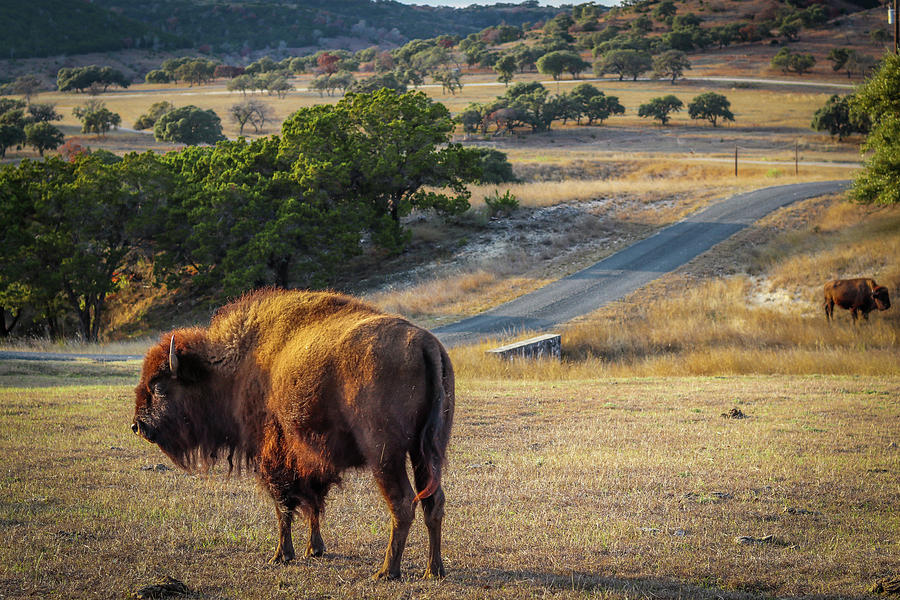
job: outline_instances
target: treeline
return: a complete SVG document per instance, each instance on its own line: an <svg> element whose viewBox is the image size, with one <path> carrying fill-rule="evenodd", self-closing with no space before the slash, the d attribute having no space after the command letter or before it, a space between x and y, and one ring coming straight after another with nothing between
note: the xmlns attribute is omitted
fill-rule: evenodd
<svg viewBox="0 0 900 600"><path fill-rule="evenodd" d="M0 59L13 59L112 51L130 48L160 49L185 47L189 45L186 41L154 27L114 12L90 2L63 0L10 0L0 3Z"/></svg>
<svg viewBox="0 0 900 600"><path fill-rule="evenodd" d="M122 0L97 0L90 2L63 0L12 1L0 3L0 58L19 58L78 54L136 48L159 50L190 48L229 54L258 50L322 46L322 38L352 37L376 43L401 44L411 39L433 37L446 33L463 35L505 22L514 25L541 22L555 15L560 9L538 6L537 2L460 8L411 6L392 1L351 0L305 3L240 1L225 3L212 3L199 0L156 0L138 3Z"/></svg>
<svg viewBox="0 0 900 600"><path fill-rule="evenodd" d="M347 260L369 248L385 252L399 252L410 238L400 219L412 209L432 209L452 215L468 209L467 183L483 179L485 159L490 158L496 173L497 153L487 153L448 142L455 125L446 107L417 92L382 91L348 96L334 106L315 106L298 110L283 124L282 134L249 141L222 141L212 147L190 147L163 155L130 153L120 160L107 153L79 154L66 161L58 156L1 167L0 176L0 303L3 309L3 334L9 334L17 319L27 319L52 335L61 332L60 324L73 315L83 340L98 339L107 296L128 283L142 264L152 264L155 280L174 286L190 285L193 293L220 300L263 285L322 287L333 281Z"/></svg>

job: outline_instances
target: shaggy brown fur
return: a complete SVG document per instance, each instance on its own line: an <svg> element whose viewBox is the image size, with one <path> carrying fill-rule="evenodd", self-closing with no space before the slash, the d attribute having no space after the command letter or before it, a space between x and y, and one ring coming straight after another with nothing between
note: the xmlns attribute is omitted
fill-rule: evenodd
<svg viewBox="0 0 900 600"><path fill-rule="evenodd" d="M862 313L864 319L868 320L868 313L875 309L886 310L890 307L889 293L887 288L879 285L872 278L858 278L845 280L834 280L827 282L824 286L824 306L827 320L832 320L834 305L850 310L853 322L857 321L858 313Z"/></svg>
<svg viewBox="0 0 900 600"><path fill-rule="evenodd" d="M226 456L230 467L250 467L274 499L279 525L279 542L271 562L285 562L295 558L290 526L298 507L308 519L310 532L306 555L320 555L326 550L319 531L319 518L328 492L348 467L369 467L392 513L392 529L384 563L376 578L399 578L401 557L418 499L422 502L429 539L429 553L425 576L444 576L439 543L445 497L440 482L454 410L454 375L448 355L434 336L402 319L380 313L370 305L340 294L267 290L248 295L218 311L208 329L182 329L162 336L159 344L148 351L136 395L133 431L161 448L180 468L205 470ZM417 494L413 491L406 473L406 455L410 455ZM175 339L171 358L170 341Z"/></svg>

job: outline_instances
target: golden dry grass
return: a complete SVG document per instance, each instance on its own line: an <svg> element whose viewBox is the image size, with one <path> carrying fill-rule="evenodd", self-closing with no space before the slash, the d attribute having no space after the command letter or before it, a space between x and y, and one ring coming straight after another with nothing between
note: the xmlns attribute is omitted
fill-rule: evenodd
<svg viewBox="0 0 900 600"><path fill-rule="evenodd" d="M708 130L707 134L711 136L763 128L774 134L789 136L783 140L777 139L777 145L792 143L796 138L813 134L808 128L813 112L822 106L831 94L826 92L796 92L789 88L769 90L765 89L723 88L721 83L683 82L673 85L665 81L620 82L613 79L589 80L607 94L617 95L626 110L625 115L611 119L608 123L620 126L657 127L647 120L637 117L638 106L653 97L673 93L687 104L695 95L712 90L725 94L731 102L736 121L734 125ZM189 87L179 84L159 85L137 84L123 90L113 90L95 97L104 102L109 109L121 115L123 127L128 128L156 101L168 100L178 107L190 104L215 111L221 117L225 135L236 138L239 129L228 117L228 107L245 99L241 93L226 91L224 81L209 85ZM317 93L304 91L311 78L305 74L292 80L296 89L283 98L260 93L249 95L266 103L273 110L273 120L260 135L278 134L282 121L299 108L316 104L338 102L340 96L321 96ZM455 114L472 102L488 102L504 93L504 87L496 81L496 75L475 73L465 77L463 91L455 95L441 93L440 87L429 84L420 89L430 96L443 103ZM78 128L80 124L71 111L92 97L85 94L46 92L35 96L34 101L55 103L63 118L62 125ZM686 111L673 115L671 130L695 126L698 122L690 120ZM585 80L563 80L558 83L544 83L551 93L567 91ZM155 146L151 135L131 140L136 150ZM516 81L545 81L545 77L538 74L523 74ZM102 147L110 140L102 138L94 140L96 147ZM252 129L243 133L249 137L257 136ZM11 149L11 157L20 155Z"/></svg>
<svg viewBox="0 0 900 600"><path fill-rule="evenodd" d="M459 379L455 428L444 483L448 498L443 544L449 577L439 583L418 580L426 548L422 520L415 522L403 564L404 582L371 583L386 542L387 513L368 473L351 473L331 495L322 526L328 555L278 568L264 565L275 544L275 521L270 502L248 479L216 477L206 480L174 471L142 470L168 460L128 430L138 365L114 365L4 362L0 364L0 452L4 466L0 512L0 595L6 598L121 598L169 574L187 584L194 598L430 598L434 599L565 598L713 598L745 599L810 595L825 598L863 598L871 584L900 570L895 484L900 422L895 400L900 392L897 376L590 379L544 383ZM750 418L736 421L719 416L736 406ZM739 536L768 537L771 543L736 543ZM304 538L302 523L295 528L299 544Z"/></svg>
<svg viewBox="0 0 900 600"><path fill-rule="evenodd" d="M853 326L847 311L837 310L834 323L826 324L822 307L822 286L828 279L868 276L887 286L896 299L900 285L900 267L893 259L900 251L900 207L861 207L834 197L809 201L782 210L723 243L685 267L622 300L562 329L564 362L545 361L537 364L521 361L506 362L483 356L490 343L454 350L455 363L464 377L560 379L605 376L659 376L761 374L846 374L895 375L900 372L900 319L896 305L884 313L873 312L868 321Z"/></svg>

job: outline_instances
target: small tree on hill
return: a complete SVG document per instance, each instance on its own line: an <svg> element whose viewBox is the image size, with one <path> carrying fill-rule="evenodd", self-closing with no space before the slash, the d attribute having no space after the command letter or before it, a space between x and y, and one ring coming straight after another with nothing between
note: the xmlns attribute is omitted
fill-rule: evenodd
<svg viewBox="0 0 900 600"><path fill-rule="evenodd" d="M27 103L30 103L31 97L42 89L43 85L40 79L36 76L32 74L28 74L17 77L10 85L10 89L13 93L23 95Z"/></svg>
<svg viewBox="0 0 900 600"><path fill-rule="evenodd" d="M98 100L91 100L83 105L73 109L73 115L82 122L82 133L94 133L104 137L108 131L119 127L122 117L106 108L103 102Z"/></svg>
<svg viewBox="0 0 900 600"><path fill-rule="evenodd" d="M719 94L712 92L707 92L697 96L689 103L688 108L689 115L691 119L704 119L709 121L716 128L718 119L730 121L734 122L734 116L730 109L730 103L724 95Z"/></svg>
<svg viewBox="0 0 900 600"><path fill-rule="evenodd" d="M659 121L661 125L666 125L670 119L670 114L681 110L684 106L682 101L672 94L666 96L653 98L647 103L640 105L638 113L639 117L651 117Z"/></svg>
<svg viewBox="0 0 900 600"><path fill-rule="evenodd" d="M267 105L257 100L251 99L232 105L228 111L232 121L239 125L239 135L243 136L244 127L248 124L253 125L256 133L258 133L265 123L270 118L271 112Z"/></svg>
<svg viewBox="0 0 900 600"><path fill-rule="evenodd" d="M32 103L28 106L28 110L31 120L34 122L45 122L61 120L63 116L57 112L56 112L54 103Z"/></svg>
<svg viewBox="0 0 900 600"><path fill-rule="evenodd" d="M674 84L677 78L682 77L685 70L689 70L691 65L684 51L677 50L669 50L653 58L652 64L655 77L667 77L671 76L671 82Z"/></svg>
<svg viewBox="0 0 900 600"><path fill-rule="evenodd" d="M651 69L651 55L647 52L641 50L627 49L611 50L603 55L602 59L595 64L594 70L596 75L601 76L607 73L613 73L618 74L620 82L626 76L630 76L634 81L642 74Z"/></svg>
<svg viewBox="0 0 900 600"><path fill-rule="evenodd" d="M517 63L515 57L511 54L503 54L495 63L493 68L498 74L498 80L503 82L506 87L512 80L517 69Z"/></svg>
<svg viewBox="0 0 900 600"><path fill-rule="evenodd" d="M792 53L786 48L782 48L771 60L771 67L780 69L783 73L794 72L800 75L812 69L816 62L814 57L810 54L798 54Z"/></svg>
<svg viewBox="0 0 900 600"><path fill-rule="evenodd" d="M167 101L161 101L152 104L146 113L140 116L134 124L134 129L141 130L152 128L160 117L175 108L173 104Z"/></svg>
<svg viewBox="0 0 900 600"><path fill-rule="evenodd" d="M25 142L26 138L24 130L22 127L15 124L4 123L0 123L0 158L5 157L7 149L14 146L20 146Z"/></svg>
<svg viewBox="0 0 900 600"><path fill-rule="evenodd" d="M33 147L43 158L45 150L54 150L63 144L65 136L59 129L48 122L39 122L26 125L24 129L26 138L25 143Z"/></svg>

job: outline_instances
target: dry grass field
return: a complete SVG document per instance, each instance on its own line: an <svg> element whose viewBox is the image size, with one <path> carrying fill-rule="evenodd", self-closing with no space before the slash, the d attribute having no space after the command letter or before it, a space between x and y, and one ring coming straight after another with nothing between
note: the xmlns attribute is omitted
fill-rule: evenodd
<svg viewBox="0 0 900 600"><path fill-rule="evenodd" d="M900 252L900 210L896 207L867 207L849 203L840 196L812 199L783 209L749 227L673 273L659 279L624 299L562 328L564 361L533 364L486 358L483 353L494 341L454 351L455 364L465 378L579 379L595 376L668 376L689 375L792 374L900 375L900 314L894 305L886 312L872 312L868 320L854 326L847 311L836 311L834 323L826 324L822 304L822 284L831 279L870 276L889 288L892 297L900 296L900 269L893 258Z"/></svg>
<svg viewBox="0 0 900 600"><path fill-rule="evenodd" d="M458 385L456 423L445 482L448 500L444 537L448 578L437 583L418 580L425 554L424 526L417 520L406 552L402 582L370 582L386 543L387 513L366 472L350 473L330 498L323 525L328 555L275 568L264 564L275 545L275 519L269 502L249 479L193 476L156 466L168 462L158 450L129 432L137 364L24 363L0 362L0 455L4 456L0 498L0 595L4 598L122 598L169 575L186 584L192 598L378 598L481 599L504 598L768 598L772 597L865 598L874 582L900 574L897 471L900 436L900 379L895 376L612 378L541 382L462 378ZM748 418L723 418L735 407Z"/></svg>
<svg viewBox="0 0 900 600"><path fill-rule="evenodd" d="M729 154L738 145L764 160L793 157L794 146L798 143L806 159L841 161L858 160L854 144L834 144L830 139L808 129L813 113L834 93L846 93L850 89L757 85L699 81L680 81L674 85L666 81L618 81L614 79L590 80L605 93L618 96L626 111L625 115L611 118L603 127L554 126L554 132L540 136L524 135L513 144L570 144L566 137L586 142L585 151L613 154L617 152L669 152L686 154ZM121 116L123 129L104 136L82 136L72 110L92 98L86 94L47 92L35 96L35 101L54 103L64 118L62 123L65 134L94 149L104 148L120 154L132 150L165 150L173 146L154 142L152 133L135 133L127 130L155 101L168 100L177 107L192 104L214 111L220 116L225 135L235 138L239 129L228 117L229 107L245 99L240 92L228 92L222 82L195 87L137 84L123 90L113 90L95 97ZM670 127L658 127L651 121L637 117L638 106L656 95L675 94L686 104L695 96L711 90L724 94L731 100L735 123L713 128L705 123L690 120L686 110L673 115ZM454 95L442 93L440 86L429 84L420 89L456 113L472 102L488 102L505 91L494 74L477 73L465 76L463 92ZM264 94L247 95L267 103L273 114L272 122L258 135L278 134L282 121L299 108L316 104L337 102L339 98L306 91L310 76L302 76L292 81L297 89L281 99ZM584 80L564 79L557 83L544 82L551 93L567 91ZM13 147L6 155L10 160L35 155L29 148L17 152ZM545 77L535 74L523 74L514 81L543 81ZM257 136L249 127L244 133L248 138ZM657 142L665 139L663 147Z"/></svg>

